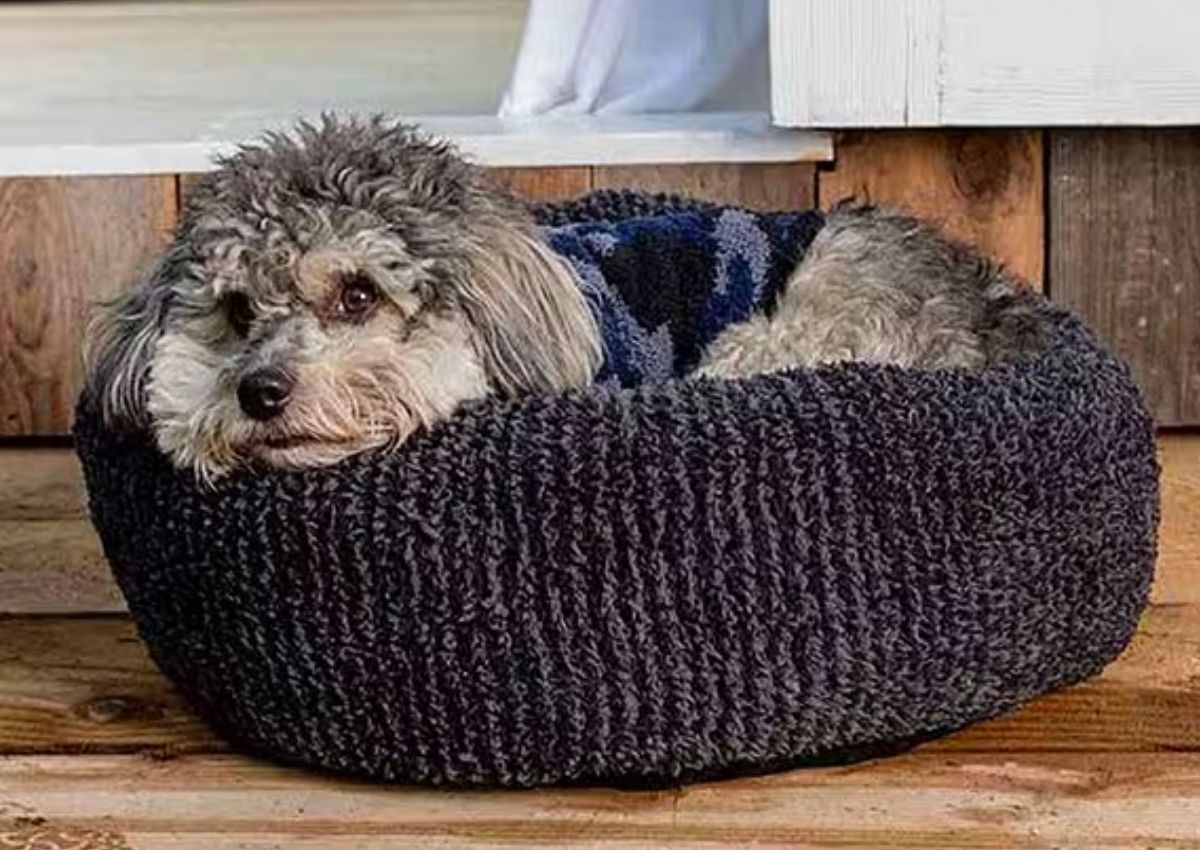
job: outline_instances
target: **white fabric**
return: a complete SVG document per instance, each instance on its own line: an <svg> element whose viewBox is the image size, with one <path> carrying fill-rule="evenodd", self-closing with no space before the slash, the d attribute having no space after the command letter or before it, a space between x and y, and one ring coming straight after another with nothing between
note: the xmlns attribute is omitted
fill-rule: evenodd
<svg viewBox="0 0 1200 850"><path fill-rule="evenodd" d="M769 102L769 77L767 51L767 0L530 0L522 41L510 82L499 108L501 116L529 116L543 114L666 112L693 110L766 110Z"/></svg>

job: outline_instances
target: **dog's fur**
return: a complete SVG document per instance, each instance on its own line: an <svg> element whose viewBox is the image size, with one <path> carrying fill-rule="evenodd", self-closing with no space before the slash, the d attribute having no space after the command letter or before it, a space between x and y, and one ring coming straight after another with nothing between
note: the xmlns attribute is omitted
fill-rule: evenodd
<svg viewBox="0 0 1200 850"><path fill-rule="evenodd" d="M521 203L494 187L447 146L387 121L328 120L244 149L223 161L192 190L173 243L147 280L99 313L88 332L88 383L110 424L148 426L173 462L211 480L250 458L289 469L331 463L364 449L400 445L415 431L446 419L463 403L492 395L560 392L588 385L603 355L596 324L569 265L544 245ZM1035 326L1010 280L973 251L945 240L932 229L896 212L846 206L835 211L786 285L774 311L728 329L711 345L697 374L723 378L845 360L866 360L926 368L979 366L1036 348ZM285 396L271 415L252 416L244 395L251 375L286 377Z"/></svg>
<svg viewBox="0 0 1200 850"><path fill-rule="evenodd" d="M846 361L863 361L921 368L979 367L1020 357L1040 347L1038 325L1028 300L1020 297L1019 284L973 249L944 238L930 226L894 210L844 204L834 209L789 280L772 315L759 314L724 331L709 347L698 373L721 378Z"/></svg>

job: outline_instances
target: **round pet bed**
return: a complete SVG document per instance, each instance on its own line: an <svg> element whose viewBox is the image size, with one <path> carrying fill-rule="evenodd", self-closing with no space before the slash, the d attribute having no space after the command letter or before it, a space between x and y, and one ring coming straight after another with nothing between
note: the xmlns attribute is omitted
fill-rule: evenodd
<svg viewBox="0 0 1200 850"><path fill-rule="evenodd" d="M1048 349L1037 360L974 371L912 371L857 364L731 381L681 381L477 406L390 455L365 455L333 468L296 473L245 471L206 488L169 464L145 435L105 430L84 398L76 428L94 520L138 628L158 664L211 723L237 745L281 760L385 779L462 785L653 784L879 754L1005 711L1035 695L1094 675L1126 646L1147 596L1155 551L1157 472L1151 423L1126 369L1069 314L1041 305Z"/></svg>

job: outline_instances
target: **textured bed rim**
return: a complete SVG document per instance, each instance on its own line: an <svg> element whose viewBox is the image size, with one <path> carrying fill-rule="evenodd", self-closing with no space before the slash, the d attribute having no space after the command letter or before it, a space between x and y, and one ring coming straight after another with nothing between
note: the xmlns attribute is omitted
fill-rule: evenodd
<svg viewBox="0 0 1200 850"><path fill-rule="evenodd" d="M367 456L330 470L236 475L211 492L171 468L142 435L104 431L84 399L76 429L95 522L133 616L156 661L212 724L243 748L290 762L393 780L464 785L649 784L873 755L1003 712L1040 693L1093 676L1127 644L1146 600L1155 554L1158 488L1152 424L1126 370L1072 317L1045 307L1052 349L1036 361L975 372L922 372L854 365L732 382L698 382L481 405L392 456Z"/></svg>

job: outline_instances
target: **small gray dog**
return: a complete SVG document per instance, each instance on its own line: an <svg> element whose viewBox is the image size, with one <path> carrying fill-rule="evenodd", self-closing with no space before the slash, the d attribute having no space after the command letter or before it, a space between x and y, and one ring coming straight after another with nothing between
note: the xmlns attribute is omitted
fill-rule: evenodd
<svg viewBox="0 0 1200 850"><path fill-rule="evenodd" d="M148 425L173 462L210 480L253 458L286 469L328 464L369 448L399 446L414 432L448 418L464 403L489 396L561 392L591 383L603 356L597 325L570 266L544 244L521 202L488 184L482 171L459 158L450 147L388 121L327 120L238 151L195 186L169 249L148 279L102 311L91 325L85 350L89 385L110 424ZM864 360L919 368L974 367L1019 356L1038 346L1035 323L1014 282L974 252L901 214L869 208L835 209L787 283L774 310L727 329L709 346L697 375L726 378L848 360Z"/></svg>

